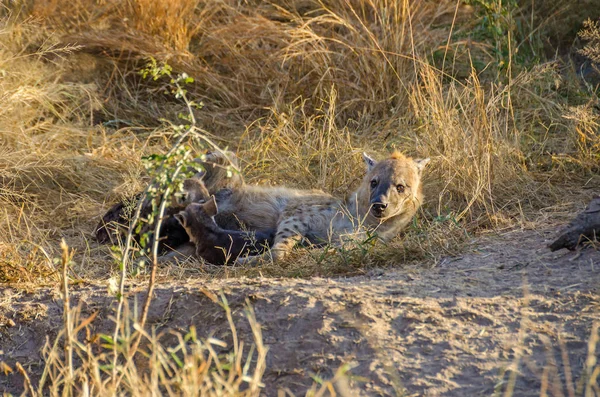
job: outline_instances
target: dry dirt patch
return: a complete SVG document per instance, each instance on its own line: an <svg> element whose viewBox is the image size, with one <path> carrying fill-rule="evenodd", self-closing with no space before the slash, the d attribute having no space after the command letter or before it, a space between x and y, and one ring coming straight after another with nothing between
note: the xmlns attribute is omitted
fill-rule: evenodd
<svg viewBox="0 0 600 397"><path fill-rule="evenodd" d="M555 392L569 383L575 387L583 373L593 321L599 320L600 252L590 248L577 253L562 251L552 254L544 247L555 231L543 232L519 231L477 240L469 252L458 258L445 258L433 269L414 268L391 271L373 271L367 276L333 279L248 279L201 281L159 285L148 321L159 330L174 329L184 332L193 324L202 336L212 335L230 342L231 336L224 311L209 299L203 291L224 291L233 311L240 337L251 342L251 330L241 313L247 299L251 302L262 325L264 342L269 348L264 384L267 395L275 395L278 388L287 388L300 395L313 383L311 376L330 377L342 363L352 363L354 395L388 395L392 394L462 396L489 395L504 388L518 356L518 373L514 396L540 395L540 388L548 386ZM0 298L0 344L4 353L0 358L12 366L17 360L38 377L43 364L39 353L46 336L55 337L62 320L62 303L56 290L42 289L30 294L6 288ZM105 285L73 286L73 300L81 303L84 315L99 312L94 324L95 332L108 332L111 328L110 316L114 308L114 298L107 295ZM0 375L0 390L15 393L22 392L22 379L16 374ZM143 295L141 287L129 291L141 302ZM543 382L545 376L553 382Z"/></svg>

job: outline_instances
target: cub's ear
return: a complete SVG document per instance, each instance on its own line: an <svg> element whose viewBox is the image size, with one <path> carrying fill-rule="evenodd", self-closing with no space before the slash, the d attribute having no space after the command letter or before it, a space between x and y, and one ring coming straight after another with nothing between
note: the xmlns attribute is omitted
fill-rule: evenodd
<svg viewBox="0 0 600 397"><path fill-rule="evenodd" d="M422 171L425 167L430 161L430 158L427 158L423 159L415 159L414 161L420 174Z"/></svg>
<svg viewBox="0 0 600 397"><path fill-rule="evenodd" d="M214 196L213 194L202 206L204 210L208 215L212 217L218 214L218 207Z"/></svg>
<svg viewBox="0 0 600 397"><path fill-rule="evenodd" d="M376 165L376 161L372 158L365 152L363 152L363 159L364 161L367 166L367 171L371 171L374 167Z"/></svg>
<svg viewBox="0 0 600 397"><path fill-rule="evenodd" d="M174 215L175 219L185 228L186 227L187 217L187 213L184 211L180 211L180 212Z"/></svg>

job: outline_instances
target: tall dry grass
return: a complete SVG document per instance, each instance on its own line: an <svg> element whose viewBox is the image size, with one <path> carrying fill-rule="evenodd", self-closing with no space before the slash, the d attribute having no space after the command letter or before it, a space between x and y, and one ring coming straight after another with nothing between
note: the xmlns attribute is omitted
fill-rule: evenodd
<svg viewBox="0 0 600 397"><path fill-rule="evenodd" d="M68 278L106 280L116 275L119 267L107 247L98 246L89 236L100 215L114 202L142 190L146 182L141 156L169 151L174 133L167 122L181 123L177 116L186 106L171 94L168 80L146 81L138 73L150 56L196 78L188 88L190 97L205 105L194 112L199 125L222 145L238 151L248 181L322 188L342 197L360 180L362 150L383 154L394 148L433 160L425 176L426 203L410 231L388 246L374 248L367 244L350 251L300 253L293 267L270 265L260 269L211 269L169 268L158 275L165 280L199 273L204 277L247 275L302 276L364 273L370 266L389 266L456 253L467 236L486 228L513 227L524 221L536 222L540 211L582 202L599 185L600 143L597 87L582 81L575 68L550 45L544 46L544 38L576 29L584 14L597 11L591 2L565 2L544 7L544 2L512 2L495 24L501 33L490 36L481 8L456 1L321 0L243 1L223 0L115 1L93 0L29 0L0 4L0 282L34 286L63 279L55 261L60 237L76 250ZM241 369L240 354L226 364L210 350L212 341L196 341L192 348L180 342L174 346L187 365L177 371L158 335L142 334L150 358L147 383L129 359L113 379L98 370L108 362L69 336L77 367L66 364L59 343L45 349L49 384L66 386L72 394L162 393L172 387L220 392L233 385L237 394L254 395L241 380L247 373L229 371L225 380L215 378L223 364ZM125 341L132 341L128 314L115 327ZM65 326L74 332L85 329L75 310ZM258 385L262 367L257 365L253 385Z"/></svg>
<svg viewBox="0 0 600 397"><path fill-rule="evenodd" d="M61 244L62 256L57 262L60 267L60 277L63 321L54 338L47 337L41 352L43 367L33 373L30 365L27 369L17 361L13 367L0 360L0 369L5 376L17 371L23 379L23 395L36 396L48 395L95 396L136 395L202 396L226 396L247 397L260 396L270 390L261 382L266 369L268 347L263 344L262 330L248 299L244 309L244 318L248 321L252 340L248 341L239 335L233 319L233 312L224 294L217 295L207 290L202 291L214 304L219 305L225 314L229 328L226 342L213 336L199 337L194 326L185 331L169 329L159 332L155 329L147 330L139 313L137 302L127 294L117 298L123 301L111 318L114 329L110 335L105 329L99 330L94 322L98 315L97 311L85 316L80 305L73 307L70 296L69 269L72 265L73 252L62 240ZM306 392L306 396L319 396L332 395L351 396L347 375L350 365L342 365L331 379L320 379ZM277 394L294 396L288 389L280 389ZM117 293L117 288L109 289L109 293Z"/></svg>
<svg viewBox="0 0 600 397"><path fill-rule="evenodd" d="M558 204L586 200L576 186L597 184L598 159L597 96L562 59L524 60L517 50L536 49L541 33L551 31L557 14L569 12L576 5L567 4L547 18L528 2L512 8L496 23L508 32L515 47L500 66L495 44L484 34L472 34L486 28L479 8L452 1L389 2L381 0L282 1L277 3L220 1L118 2L78 0L67 5L60 1L14 2L4 8L0 38L1 85L3 102L0 118L2 201L2 281L43 280L56 271L51 262L59 236L77 249L77 277L109 277L116 269L109 253L87 238L99 215L113 202L142 189L145 182L140 158L145 154L168 151L173 133L161 119L176 123L186 105L169 94L168 80L144 81L138 72L150 56L196 78L188 88L191 97L205 105L194 113L200 127L211 133L219 143L237 151L250 181L290 184L299 187L319 187L343 197L361 178L360 152L366 150L381 154L395 147L414 156L432 156L425 182L427 201L415 234L459 226L457 234L534 220L540 209ZM425 256L435 257L438 240L424 248L417 238L415 251L426 249ZM396 246L399 251L411 241L404 240Z"/></svg>
<svg viewBox="0 0 600 397"><path fill-rule="evenodd" d="M254 340L246 346L242 340L238 341L235 326L231 319L230 309L224 305L224 310L228 310L233 339L230 343L213 338L200 338L193 327L186 333L166 333L146 332L138 327L135 313L125 310L126 319L117 324L119 339L116 343L107 335L95 335L99 340L94 343L85 342L83 335L92 336L89 326L94 317L81 318L78 308L72 309L72 324L65 326L54 341L49 340L42 352L45 364L41 379L26 388L30 395L41 395L47 393L51 395L82 395L111 396L123 394L135 395L210 396L259 396L263 387L261 379L266 367L267 348L263 345L260 326L256 321L252 309L248 307L247 316L253 331ZM116 351L118 367L112 372L113 357L110 351L115 343L119 344ZM70 342L73 348L71 362L61 348ZM134 347L134 339L141 333L142 342L139 347ZM227 349L231 349L232 354L222 354Z"/></svg>

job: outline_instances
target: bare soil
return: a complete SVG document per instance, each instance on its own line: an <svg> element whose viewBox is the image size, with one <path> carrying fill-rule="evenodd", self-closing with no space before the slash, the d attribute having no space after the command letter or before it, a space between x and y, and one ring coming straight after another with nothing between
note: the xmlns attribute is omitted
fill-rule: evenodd
<svg viewBox="0 0 600 397"><path fill-rule="evenodd" d="M468 396L491 395L496 390L504 390L509 379L509 368L518 368L514 396L538 396L542 387L566 392L566 386L576 388L583 373L593 321L600 320L600 252L592 247L574 252L563 250L551 254L545 245L558 234L556 227L538 231L516 231L478 239L462 257L442 259L434 268L398 267L391 270L372 271L366 276L349 278L277 279L269 278L247 279L198 280L158 285L148 321L159 330L173 329L184 332L194 324L200 336L212 335L230 342L231 336L223 309L211 301L203 291L224 292L233 311L239 336L248 342L252 340L250 328L243 314L244 303L249 300L263 329L264 342L268 349L265 395L275 396L278 389L287 388L300 396L313 382L312 375L329 378L342 363L353 363L352 395ZM41 289L28 293L12 288L4 288L0 295L0 359L12 367L18 361L36 377L43 367L40 351L48 336L52 341L62 324L62 304L58 289ZM108 332L113 328L110 318L115 306L114 297L108 295L105 285L90 284L72 286L73 301L81 303L84 316L99 312L93 325L95 332ZM21 375L0 375L0 391L20 394L23 386ZM144 285L129 291L142 302Z"/></svg>

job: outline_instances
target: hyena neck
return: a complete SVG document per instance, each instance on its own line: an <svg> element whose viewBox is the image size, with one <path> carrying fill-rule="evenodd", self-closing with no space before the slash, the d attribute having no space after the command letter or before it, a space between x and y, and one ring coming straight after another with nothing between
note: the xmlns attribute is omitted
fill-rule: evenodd
<svg viewBox="0 0 600 397"><path fill-rule="evenodd" d="M222 230L219 226L214 223L207 220L202 220L193 223L187 230L190 237L190 241L195 244L204 243L210 243L217 239Z"/></svg>

